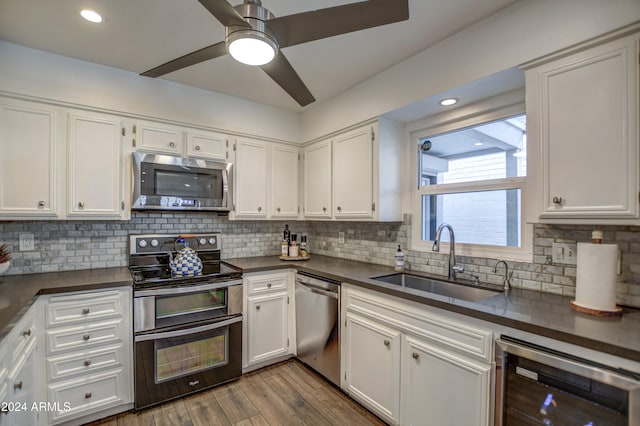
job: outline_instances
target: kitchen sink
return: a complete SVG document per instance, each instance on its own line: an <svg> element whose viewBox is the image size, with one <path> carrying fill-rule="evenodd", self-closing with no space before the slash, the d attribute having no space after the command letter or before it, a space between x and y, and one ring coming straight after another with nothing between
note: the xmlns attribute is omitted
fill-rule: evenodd
<svg viewBox="0 0 640 426"><path fill-rule="evenodd" d="M399 286L429 293L475 302L493 296L502 292L501 290L496 290L483 287L450 282L421 276L404 273L397 273L373 278L372 279Z"/></svg>

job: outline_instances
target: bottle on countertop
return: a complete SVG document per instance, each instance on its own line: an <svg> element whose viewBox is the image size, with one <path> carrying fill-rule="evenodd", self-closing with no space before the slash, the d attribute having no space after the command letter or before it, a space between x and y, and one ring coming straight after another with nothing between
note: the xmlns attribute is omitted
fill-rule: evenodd
<svg viewBox="0 0 640 426"><path fill-rule="evenodd" d="M288 256L289 246L287 241L285 240L284 239L281 243L281 255L284 256Z"/></svg>
<svg viewBox="0 0 640 426"><path fill-rule="evenodd" d="M401 250L400 245L398 245L398 248L394 256L395 263L394 268L397 271L404 271L405 267L405 255Z"/></svg>
<svg viewBox="0 0 640 426"><path fill-rule="evenodd" d="M296 234L292 234L291 236L291 240L289 248L289 257L298 257L299 255L299 247L296 240L297 240L297 236Z"/></svg>
<svg viewBox="0 0 640 426"><path fill-rule="evenodd" d="M285 228L283 234L283 240L287 242L287 247L290 243L291 237L291 232L290 232L288 224L285 224Z"/></svg>
<svg viewBox="0 0 640 426"><path fill-rule="evenodd" d="M301 257L308 257L309 254L307 242L307 236L308 235L304 234L301 236L300 249L299 247Z"/></svg>

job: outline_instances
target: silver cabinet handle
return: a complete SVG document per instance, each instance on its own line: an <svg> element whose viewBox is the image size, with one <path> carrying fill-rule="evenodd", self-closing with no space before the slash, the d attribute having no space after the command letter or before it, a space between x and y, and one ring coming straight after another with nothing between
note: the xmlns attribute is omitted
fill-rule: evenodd
<svg viewBox="0 0 640 426"><path fill-rule="evenodd" d="M194 148L195 151L200 151L200 149L201 149L199 145L196 145Z"/></svg>
<svg viewBox="0 0 640 426"><path fill-rule="evenodd" d="M327 208L326 207L322 207L323 214L324 213L328 212L327 211Z"/></svg>
<svg viewBox="0 0 640 426"><path fill-rule="evenodd" d="M86 400L87 399L88 399L92 397L92 393L90 392L86 392L84 396Z"/></svg>
<svg viewBox="0 0 640 426"><path fill-rule="evenodd" d="M15 383L14 384L13 386L14 390L21 390L23 386L23 381L20 381Z"/></svg>
<svg viewBox="0 0 640 426"><path fill-rule="evenodd" d="M88 334L84 335L83 336L83 340L88 341L90 339L90 335Z"/></svg>
<svg viewBox="0 0 640 426"><path fill-rule="evenodd" d="M169 145L171 148L175 148L176 147L176 143L172 141L169 143Z"/></svg>
<svg viewBox="0 0 640 426"><path fill-rule="evenodd" d="M272 284L271 283L267 283L267 288L271 288Z"/></svg>
<svg viewBox="0 0 640 426"><path fill-rule="evenodd" d="M390 341L385 339L384 341L384 345L387 347L391 346L390 345Z"/></svg>
<svg viewBox="0 0 640 426"><path fill-rule="evenodd" d="M279 214L281 212L281 208L280 207L276 207L278 208L276 209Z"/></svg>
<svg viewBox="0 0 640 426"><path fill-rule="evenodd" d="M340 211L342 210L340 206L338 206L337 209L338 212L342 212Z"/></svg>
<svg viewBox="0 0 640 426"><path fill-rule="evenodd" d="M78 201L78 206L79 208L83 208L85 207L85 203L81 201L79 203Z"/></svg>
<svg viewBox="0 0 640 426"><path fill-rule="evenodd" d="M418 360L420 356L419 353L415 352L413 352L412 355L413 359Z"/></svg>
<svg viewBox="0 0 640 426"><path fill-rule="evenodd" d="M90 313L90 309L88 308L83 308L82 310L82 314L86 314L85 315Z"/></svg>
<svg viewBox="0 0 640 426"><path fill-rule="evenodd" d="M22 335L25 337L29 337L31 334L31 330L29 329L25 331L23 331Z"/></svg>
<svg viewBox="0 0 640 426"><path fill-rule="evenodd" d="M257 209L258 212L261 212L262 211L262 207L260 206L258 206Z"/></svg>
<svg viewBox="0 0 640 426"><path fill-rule="evenodd" d="M90 366L91 364L91 360L85 360L83 364L85 365L83 366Z"/></svg>
<svg viewBox="0 0 640 426"><path fill-rule="evenodd" d="M552 201L553 203L558 205L562 203L562 197L553 196Z"/></svg>
<svg viewBox="0 0 640 426"><path fill-rule="evenodd" d="M41 208L45 207L45 201L38 201L38 207Z"/></svg>
<svg viewBox="0 0 640 426"><path fill-rule="evenodd" d="M256 310L260 310L260 305L256 305Z"/></svg>

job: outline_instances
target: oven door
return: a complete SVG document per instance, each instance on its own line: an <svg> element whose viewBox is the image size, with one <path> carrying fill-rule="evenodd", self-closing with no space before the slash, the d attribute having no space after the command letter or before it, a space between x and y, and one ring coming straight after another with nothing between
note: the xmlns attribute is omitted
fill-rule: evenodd
<svg viewBox="0 0 640 426"><path fill-rule="evenodd" d="M182 327L159 332L137 334L134 340L135 362L135 408L139 409L188 394L238 378L242 373L242 314L230 318L186 328Z"/></svg>
<svg viewBox="0 0 640 426"><path fill-rule="evenodd" d="M139 290L134 290L134 332L140 332L164 328L221 318L242 313L242 280L233 280L220 282L180 287L168 287Z"/></svg>

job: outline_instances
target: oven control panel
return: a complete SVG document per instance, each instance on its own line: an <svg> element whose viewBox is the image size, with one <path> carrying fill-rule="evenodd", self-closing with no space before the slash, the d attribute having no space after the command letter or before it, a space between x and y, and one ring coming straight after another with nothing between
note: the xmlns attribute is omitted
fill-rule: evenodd
<svg viewBox="0 0 640 426"><path fill-rule="evenodd" d="M187 245L197 251L209 251L221 249L221 241L219 233L207 233L205 234L187 234L173 235L157 234L135 235L130 235L130 242L129 246L131 255L142 254L169 253L170 252L179 251Z"/></svg>

